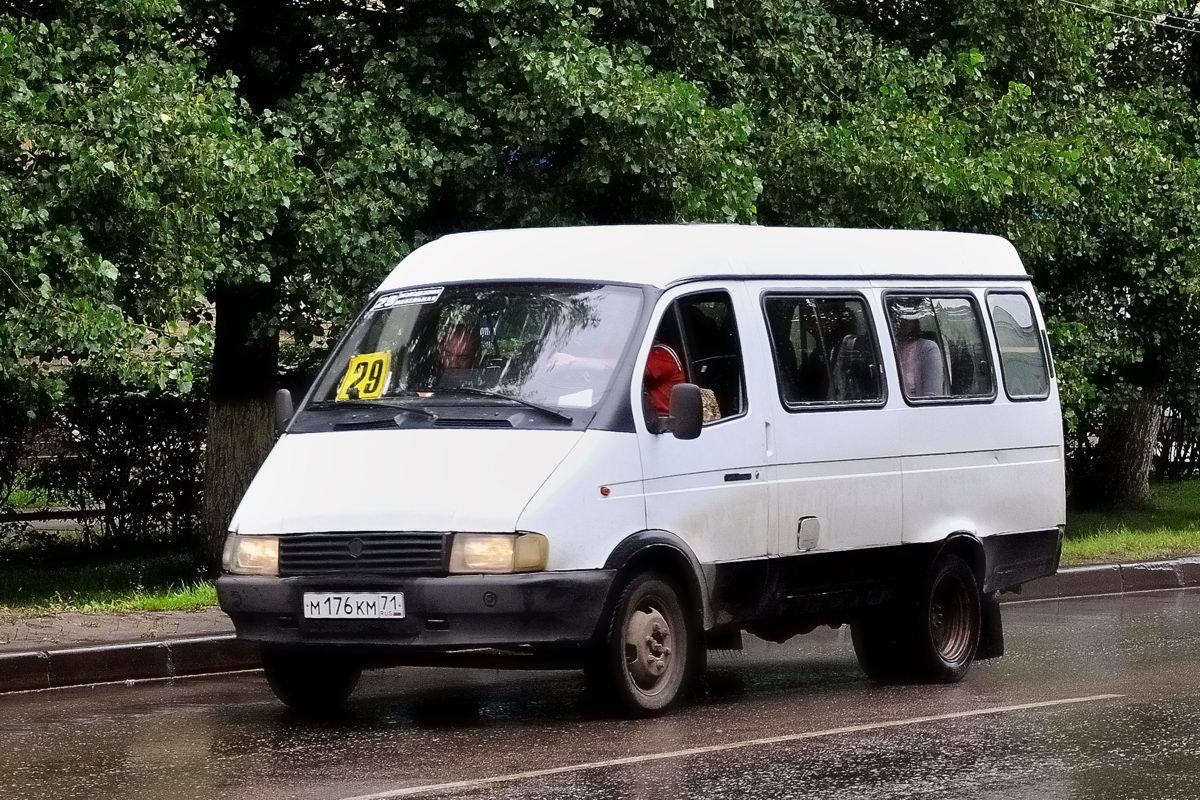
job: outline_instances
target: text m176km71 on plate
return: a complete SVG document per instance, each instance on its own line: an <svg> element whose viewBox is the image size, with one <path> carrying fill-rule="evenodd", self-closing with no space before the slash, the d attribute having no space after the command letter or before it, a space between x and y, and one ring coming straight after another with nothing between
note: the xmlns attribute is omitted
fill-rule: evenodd
<svg viewBox="0 0 1200 800"><path fill-rule="evenodd" d="M405 614L404 598L403 593L303 593L303 614L306 619L360 619L403 618Z"/></svg>

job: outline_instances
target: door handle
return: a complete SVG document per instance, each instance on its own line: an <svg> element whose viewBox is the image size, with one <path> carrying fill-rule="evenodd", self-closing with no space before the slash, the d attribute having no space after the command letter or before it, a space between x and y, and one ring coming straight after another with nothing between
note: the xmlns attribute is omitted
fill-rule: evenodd
<svg viewBox="0 0 1200 800"><path fill-rule="evenodd" d="M751 473L727 473L724 476L724 482L747 481L752 479Z"/></svg>

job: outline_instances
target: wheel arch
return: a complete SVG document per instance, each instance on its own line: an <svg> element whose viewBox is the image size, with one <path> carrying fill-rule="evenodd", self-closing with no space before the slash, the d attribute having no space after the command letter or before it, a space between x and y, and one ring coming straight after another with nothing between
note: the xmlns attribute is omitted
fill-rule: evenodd
<svg viewBox="0 0 1200 800"><path fill-rule="evenodd" d="M617 595L626 578L639 572L656 571L673 578L681 589L687 592L688 606L698 613L704 631L712 627L712 614L709 588L699 561L688 545L677 535L661 530L645 530L628 536L615 547L609 556L603 568L617 572L602 619L606 619L610 614Z"/></svg>
<svg viewBox="0 0 1200 800"><path fill-rule="evenodd" d="M966 562L975 575L980 595L980 640L975 659L981 660L1003 656L1005 648L1002 617L997 593L992 586L992 566L989 562L986 548L979 538L969 532L961 531L953 534L945 540L935 556L934 563L944 554L956 555Z"/></svg>
<svg viewBox="0 0 1200 800"><path fill-rule="evenodd" d="M981 592L985 584L987 569L986 553L982 543L976 535L967 531L956 531L948 536L937 549L930 566L937 563L943 556L951 555L959 557L971 568Z"/></svg>

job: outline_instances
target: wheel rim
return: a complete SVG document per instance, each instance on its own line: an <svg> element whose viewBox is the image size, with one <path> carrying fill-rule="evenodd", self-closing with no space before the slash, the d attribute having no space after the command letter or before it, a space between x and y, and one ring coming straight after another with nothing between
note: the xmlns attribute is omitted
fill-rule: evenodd
<svg viewBox="0 0 1200 800"><path fill-rule="evenodd" d="M677 660L674 653L674 638L668 618L653 601L647 601L632 611L626 624L625 647L626 670L635 686L645 694L655 694L671 682Z"/></svg>
<svg viewBox="0 0 1200 800"><path fill-rule="evenodd" d="M958 577L946 576L934 587L929 608L929 630L935 651L944 662L952 664L960 663L968 657L974 641L973 631L974 625L971 612L971 602L968 587Z"/></svg>

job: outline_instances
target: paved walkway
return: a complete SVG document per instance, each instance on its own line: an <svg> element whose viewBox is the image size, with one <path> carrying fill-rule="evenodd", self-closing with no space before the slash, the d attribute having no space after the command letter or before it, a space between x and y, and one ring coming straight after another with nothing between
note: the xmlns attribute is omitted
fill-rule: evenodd
<svg viewBox="0 0 1200 800"><path fill-rule="evenodd" d="M7 617L0 611L0 654L74 647L84 647L225 635L231 635L234 629L229 617L216 606L197 610L179 611L104 613L83 613L71 612L21 618Z"/></svg>

